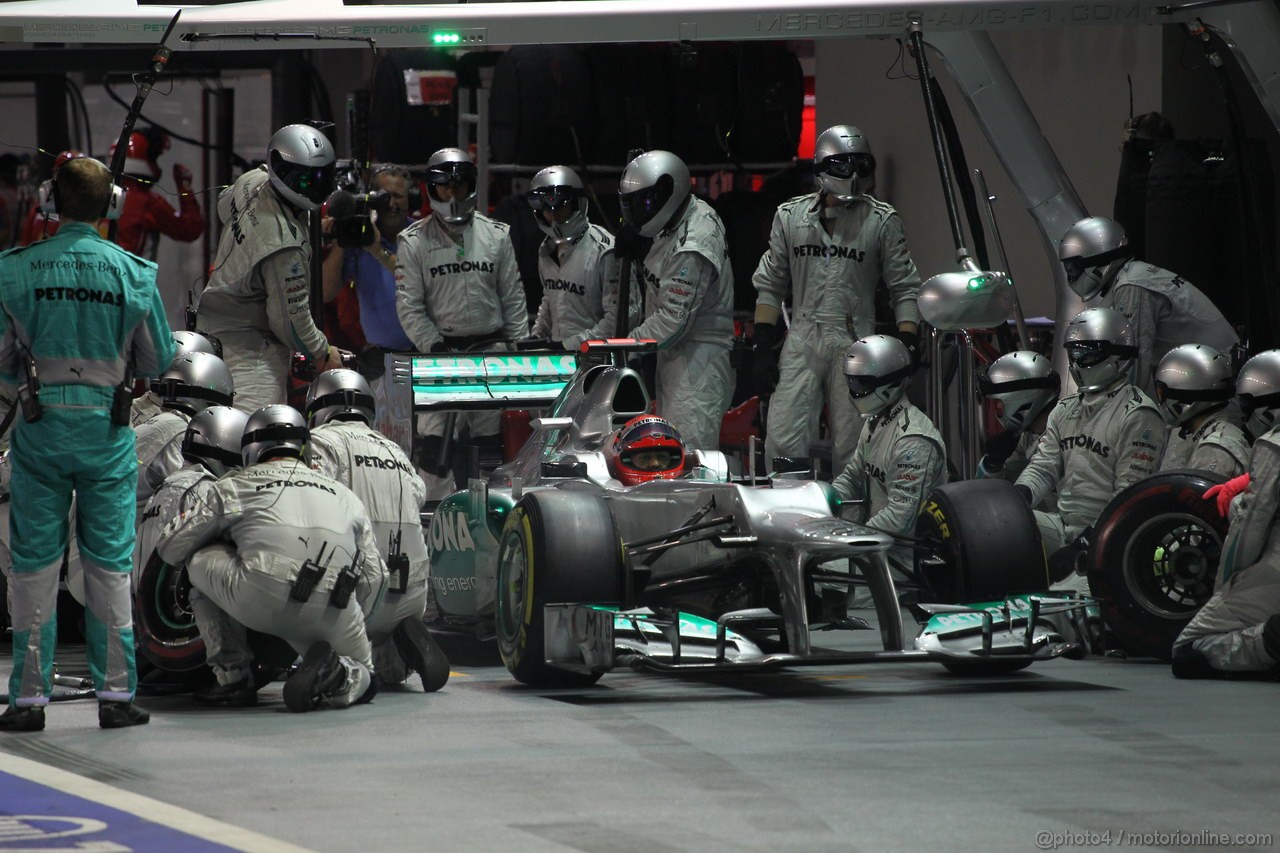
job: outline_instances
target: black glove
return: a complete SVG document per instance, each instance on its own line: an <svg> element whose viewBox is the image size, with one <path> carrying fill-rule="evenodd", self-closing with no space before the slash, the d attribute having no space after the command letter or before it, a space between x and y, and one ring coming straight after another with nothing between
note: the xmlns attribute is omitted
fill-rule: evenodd
<svg viewBox="0 0 1280 853"><path fill-rule="evenodd" d="M619 231L614 240L614 249L619 256L624 258L628 257L635 261L642 261L647 254L652 241L642 236L637 229L624 226Z"/></svg>
<svg viewBox="0 0 1280 853"><path fill-rule="evenodd" d="M430 354L450 352L450 347L444 340L440 340L432 345L430 349Z"/></svg>
<svg viewBox="0 0 1280 853"><path fill-rule="evenodd" d="M920 364L920 336L915 332L899 330L895 336L906 345L910 355L912 366L917 368Z"/></svg>
<svg viewBox="0 0 1280 853"><path fill-rule="evenodd" d="M1087 543L1083 543L1078 539L1056 551L1049 557L1048 564L1049 579L1051 584L1059 583L1075 574L1080 566L1087 549Z"/></svg>
<svg viewBox="0 0 1280 853"><path fill-rule="evenodd" d="M756 323L754 327L753 344L753 378L756 392L761 396L768 396L773 392L779 379L778 350L779 333L775 323Z"/></svg>
<svg viewBox="0 0 1280 853"><path fill-rule="evenodd" d="M1014 488L1026 503L1030 507L1034 508L1034 496L1032 491L1029 487L1022 484L1015 484Z"/></svg>
<svg viewBox="0 0 1280 853"><path fill-rule="evenodd" d="M987 438L984 445L984 466L990 470L998 470L1002 468L1005 462L1017 447L1020 436L1019 432L1012 430L1004 430Z"/></svg>

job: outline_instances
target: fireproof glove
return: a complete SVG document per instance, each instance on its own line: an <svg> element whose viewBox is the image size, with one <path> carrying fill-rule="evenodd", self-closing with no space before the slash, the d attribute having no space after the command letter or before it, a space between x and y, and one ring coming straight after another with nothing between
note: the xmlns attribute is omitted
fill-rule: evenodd
<svg viewBox="0 0 1280 853"><path fill-rule="evenodd" d="M1021 484L1015 484L1015 489L1029 507L1035 508L1033 502L1034 496L1032 491L1028 486Z"/></svg>
<svg viewBox="0 0 1280 853"><path fill-rule="evenodd" d="M172 169L172 173L177 190L181 193L185 193L190 192L193 178L192 173L186 166L180 163L175 163Z"/></svg>
<svg viewBox="0 0 1280 853"><path fill-rule="evenodd" d="M1216 497L1217 508L1220 515L1225 518L1229 515L1230 506L1235 497L1247 489L1250 483L1250 476L1248 472L1222 484L1213 486L1204 492L1202 497L1207 500Z"/></svg>
<svg viewBox="0 0 1280 853"><path fill-rule="evenodd" d="M778 362L779 356L778 346L779 335L777 325L772 323L756 323L753 332L752 374L756 392L762 397L770 395L776 387L780 375Z"/></svg>
<svg viewBox="0 0 1280 853"><path fill-rule="evenodd" d="M651 245L651 241L640 234L638 230L624 226L619 231L614 240L614 250L620 257L629 258L638 262L643 261Z"/></svg>
<svg viewBox="0 0 1280 853"><path fill-rule="evenodd" d="M1016 448L1021 434L1014 430L1004 430L987 438L984 445L985 467L992 470L1000 470Z"/></svg>
<svg viewBox="0 0 1280 853"><path fill-rule="evenodd" d="M1076 573L1087 550L1087 543L1077 539L1056 551L1049 557L1048 564L1050 583L1059 583Z"/></svg>
<svg viewBox="0 0 1280 853"><path fill-rule="evenodd" d="M920 336L915 332L900 330L896 332L896 337L906 345L910 355L912 366L917 368L920 364Z"/></svg>

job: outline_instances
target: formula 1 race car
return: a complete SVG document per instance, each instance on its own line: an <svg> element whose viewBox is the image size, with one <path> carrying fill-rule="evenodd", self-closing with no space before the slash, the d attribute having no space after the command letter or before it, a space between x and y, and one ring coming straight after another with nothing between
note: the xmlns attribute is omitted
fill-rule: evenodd
<svg viewBox="0 0 1280 853"><path fill-rule="evenodd" d="M909 576L891 568L887 556L893 536L839 518L840 501L826 483L784 479L730 478L723 453L695 450L687 477L625 487L611 479L601 445L617 426L649 409L650 398L637 371L614 363L584 364L564 386L546 416L532 421L534 433L514 460L441 502L432 515L427 533L438 627L493 633L504 662L518 681L542 687L589 684L619 664L664 671L780 668L832 664L932 661L965 673L1006 673L1046 658L1082 652L1087 601L1043 593L1006 599L1007 594L1045 590L1045 562L1033 518L1010 484L996 481L951 484L934 505L933 513L987 519L992 536L957 549L939 542L934 559ZM846 611L854 590L868 590L880 629L880 650L832 650L815 643L814 631L871 627ZM928 624L908 648L898 587L914 588L916 609ZM958 605L956 595L989 602L979 610Z"/></svg>

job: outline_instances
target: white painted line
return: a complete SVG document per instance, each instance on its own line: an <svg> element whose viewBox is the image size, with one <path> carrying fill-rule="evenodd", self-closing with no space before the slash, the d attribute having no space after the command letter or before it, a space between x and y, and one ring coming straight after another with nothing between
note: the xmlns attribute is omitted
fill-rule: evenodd
<svg viewBox="0 0 1280 853"><path fill-rule="evenodd" d="M191 811L102 783L34 761L0 752L0 771L130 814L149 822L248 853L312 853L308 849L204 816Z"/></svg>

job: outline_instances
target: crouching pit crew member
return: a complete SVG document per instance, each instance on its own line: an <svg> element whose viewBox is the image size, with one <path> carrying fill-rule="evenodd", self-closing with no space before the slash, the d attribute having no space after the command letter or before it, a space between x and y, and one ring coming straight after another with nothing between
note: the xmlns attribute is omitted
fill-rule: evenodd
<svg viewBox="0 0 1280 853"><path fill-rule="evenodd" d="M290 711L303 712L322 707L344 707L372 696L372 657L364 622L382 598L387 578L368 517L358 498L342 484L308 468L303 459L309 433L300 413L286 405L271 405L250 414L240 443L244 467L217 481L194 509L184 513L162 531L157 553L172 566L187 562L193 611L218 683L236 704L251 704L255 690L245 628L280 637L304 655L301 666L285 683L284 700Z"/></svg>
<svg viewBox="0 0 1280 853"><path fill-rule="evenodd" d="M922 502L934 489L946 482L945 444L932 421L906 398L905 391L917 365L906 344L897 338L873 334L857 341L848 348L843 368L850 397L857 412L865 419L851 460L832 484L842 501L862 503L851 511L842 511L842 516L895 536L911 536ZM911 547L895 546L887 555L892 566L909 570L915 563Z"/></svg>
<svg viewBox="0 0 1280 853"><path fill-rule="evenodd" d="M1229 356L1205 345L1188 344L1173 348L1161 359L1155 374L1156 396L1170 431L1160 470L1193 469L1212 471L1231 479L1247 470L1250 444L1243 431L1230 418L1227 408L1234 393L1234 383Z"/></svg>
<svg viewBox="0 0 1280 853"><path fill-rule="evenodd" d="M1215 592L1176 639L1173 650L1173 675L1183 678L1224 677L1226 673L1276 672L1280 665L1280 537L1276 536L1280 521L1280 350L1270 350L1256 355L1244 364L1236 381L1237 396L1246 415L1246 429L1256 436L1246 474L1206 491L1205 498L1217 498L1219 511L1230 517L1230 527L1223 548Z"/></svg>
<svg viewBox="0 0 1280 853"><path fill-rule="evenodd" d="M1071 319L1064 336L1070 372L1081 393L1061 399L1051 412L1044 431L1026 468L1016 480L1016 487L1034 510L1048 559L1051 582L1062 589L1085 591L1088 583L1077 570L1096 519L1114 494L1154 472L1165 446L1165 426L1156 405L1131 380L1136 350L1129 324L1121 314L1109 308L1091 308ZM1039 508L1055 488L1057 493L1057 512L1050 512Z"/></svg>
<svg viewBox="0 0 1280 853"><path fill-rule="evenodd" d="M173 332L173 340L176 347L175 358L195 352L205 352L221 357L221 348L220 343L201 333L182 330ZM131 423L135 428L161 412L163 402L149 386L146 391L134 399L131 408Z"/></svg>
<svg viewBox="0 0 1280 853"><path fill-rule="evenodd" d="M449 678L449 663L423 623L428 591L429 559L420 519L426 486L399 445L372 428L376 406L369 382L355 370L328 370L313 381L307 392L306 413L311 432L307 450L311 466L348 487L363 503L389 577L386 596L366 623L366 629L372 646L378 684L386 686L404 683L410 671L418 673L425 693L440 689Z"/></svg>
<svg viewBox="0 0 1280 853"><path fill-rule="evenodd" d="M59 571L68 540L68 518L73 492L78 500L76 527L84 573L87 656L98 701L99 726L107 729L148 723L149 713L135 705L136 677L129 578L132 565L137 461L129 415L135 376L156 377L169 365L175 349L156 281L156 266L101 238L92 223L107 213L116 191L109 170L97 160L81 158L63 164L51 189L62 226L53 238L0 254L0 381L16 386L22 415L13 431L10 532L13 563L9 584L9 604L13 625L13 667L9 682L10 706L0 718L0 731L42 731L52 687Z"/></svg>
<svg viewBox="0 0 1280 853"><path fill-rule="evenodd" d="M1003 355L993 361L979 378L979 388L984 397L997 401L999 405L996 418L1001 429L984 440L984 452L976 473L976 478L998 478L1014 481L1025 467L1034 448L1045 428L1049 414L1060 396L1060 378L1048 358L1032 351L1014 351Z"/></svg>

